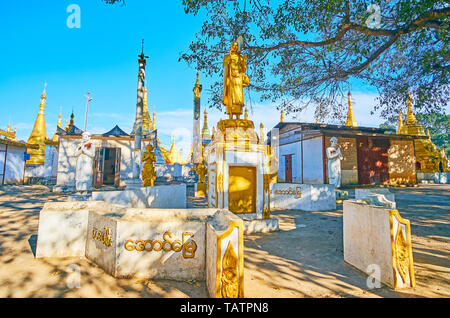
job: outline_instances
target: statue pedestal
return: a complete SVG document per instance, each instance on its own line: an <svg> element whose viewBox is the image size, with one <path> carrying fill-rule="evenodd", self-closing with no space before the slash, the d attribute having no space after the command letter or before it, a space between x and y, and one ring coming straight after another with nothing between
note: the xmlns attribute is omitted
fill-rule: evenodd
<svg viewBox="0 0 450 318"><path fill-rule="evenodd" d="M140 179L126 179L128 180L124 180L124 182L126 185L126 189L128 190L133 189L137 189L143 187L143 181Z"/></svg>
<svg viewBox="0 0 450 318"><path fill-rule="evenodd" d="M245 220L253 221L266 219L270 219L270 174L274 169L270 165L268 146L263 144L255 131L253 122L249 120L235 119L229 119L218 122L216 133L212 137L212 142L204 149L208 168L208 193L207 197L209 206L221 209L227 209Z"/></svg>

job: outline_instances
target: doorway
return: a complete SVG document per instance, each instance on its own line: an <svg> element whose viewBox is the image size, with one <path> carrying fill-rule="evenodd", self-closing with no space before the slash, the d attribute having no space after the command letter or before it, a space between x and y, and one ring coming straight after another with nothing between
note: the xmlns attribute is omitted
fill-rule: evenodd
<svg viewBox="0 0 450 318"><path fill-rule="evenodd" d="M288 154L290 155L284 155L285 159L285 182L290 183L292 183L292 154Z"/></svg>
<svg viewBox="0 0 450 318"><path fill-rule="evenodd" d="M357 136L357 150L358 176L359 184L368 184L375 185L384 184L389 181L388 160L388 151L390 144L389 140L384 138L372 138L364 136Z"/></svg>
<svg viewBox="0 0 450 318"><path fill-rule="evenodd" d="M246 166L229 166L229 174L228 197L228 207L231 212L236 213L252 213L256 212L256 167Z"/></svg>
<svg viewBox="0 0 450 318"><path fill-rule="evenodd" d="M96 149L94 162L94 176L93 180L95 188L99 188L105 186L110 186L119 187L120 181L120 172L121 150L120 148L115 148L104 147Z"/></svg>

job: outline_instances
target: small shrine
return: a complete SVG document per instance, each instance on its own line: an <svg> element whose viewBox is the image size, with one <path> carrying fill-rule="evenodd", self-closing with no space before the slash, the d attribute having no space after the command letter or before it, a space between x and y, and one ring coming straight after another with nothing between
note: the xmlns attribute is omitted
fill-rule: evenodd
<svg viewBox="0 0 450 318"><path fill-rule="evenodd" d="M264 144L264 136L257 134L253 121L249 120L247 111L243 119L239 118L243 113L244 107L243 88L249 84L249 77L245 74L246 68L246 56L240 51L238 42L233 42L230 52L224 59L224 82L223 97L222 101L225 106L229 118L218 122L217 127L211 137L211 143L205 147L204 155L206 159L208 170L208 201L209 207L227 209L238 215L246 221L253 220L262 220L262 227L266 226L268 231L277 230L278 224L275 219L270 219L270 182L273 168L270 163L270 147ZM244 222L247 234L249 226Z"/></svg>

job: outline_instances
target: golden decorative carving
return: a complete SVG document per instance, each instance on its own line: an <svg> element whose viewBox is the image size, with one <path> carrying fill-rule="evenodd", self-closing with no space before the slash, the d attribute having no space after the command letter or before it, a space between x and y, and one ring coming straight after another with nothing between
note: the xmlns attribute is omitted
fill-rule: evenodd
<svg viewBox="0 0 450 318"><path fill-rule="evenodd" d="M389 210L390 215L389 217L392 255L392 263L394 283L392 287L395 289L400 287L397 275L398 272L404 283L406 283L406 279L409 273L409 287L415 287L415 280L412 249L410 224L409 220L406 220L401 217L397 210ZM396 230L394 227L394 223L398 224ZM395 220L399 223L394 222Z"/></svg>
<svg viewBox="0 0 450 318"><path fill-rule="evenodd" d="M217 178L217 192L221 193L222 192L224 191L223 182L224 182L224 178L222 173L220 171Z"/></svg>
<svg viewBox="0 0 450 318"><path fill-rule="evenodd" d="M235 298L239 297L238 272L238 259L236 254L230 241L223 258L222 265L222 273L221 277L222 285L222 296L225 298Z"/></svg>
<svg viewBox="0 0 450 318"><path fill-rule="evenodd" d="M150 144L148 144L146 148L147 152L143 154L142 161L144 162L142 174L143 186L145 187L150 186L154 186L154 182L156 178L156 174L154 164L156 161L156 156L154 153L154 147Z"/></svg>
<svg viewBox="0 0 450 318"><path fill-rule="evenodd" d="M408 247L400 224L399 223L395 241L394 246L395 257L396 267L404 283L405 283L408 275L409 267L410 262L409 257Z"/></svg>

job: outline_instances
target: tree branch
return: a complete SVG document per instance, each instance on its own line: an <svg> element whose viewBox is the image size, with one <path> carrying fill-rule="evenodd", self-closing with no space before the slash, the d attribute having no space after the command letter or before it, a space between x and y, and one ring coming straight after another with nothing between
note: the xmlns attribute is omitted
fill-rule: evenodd
<svg viewBox="0 0 450 318"><path fill-rule="evenodd" d="M248 49L253 50L272 51L293 46L316 47L325 46L336 42L343 38L344 35L350 30L354 30L367 35L376 36L388 36L397 38L398 35L412 32L422 27L437 27L436 19L450 15L450 7L441 9L436 9L423 14L404 27L392 30L388 29L374 29L361 25L356 24L354 23L346 22L347 14L335 37L320 41L303 41L295 40L283 43L280 43L269 47L249 46ZM428 23L431 19L433 22Z"/></svg>

